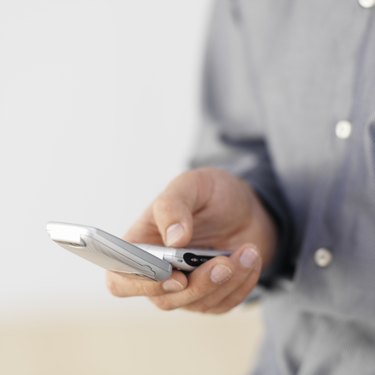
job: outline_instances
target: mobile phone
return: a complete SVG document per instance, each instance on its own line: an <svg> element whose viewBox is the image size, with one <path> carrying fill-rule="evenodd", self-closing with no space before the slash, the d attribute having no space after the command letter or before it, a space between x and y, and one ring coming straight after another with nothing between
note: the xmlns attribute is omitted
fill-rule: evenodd
<svg viewBox="0 0 375 375"><path fill-rule="evenodd" d="M173 268L188 272L193 270L200 265L216 256L229 256L231 252L222 250L198 249L188 249L174 248L145 244L133 244L119 238L99 229L89 226L58 222L49 222L46 229L52 240L67 250L83 258L108 270L135 275L148 278L157 281L161 281L170 277Z"/></svg>

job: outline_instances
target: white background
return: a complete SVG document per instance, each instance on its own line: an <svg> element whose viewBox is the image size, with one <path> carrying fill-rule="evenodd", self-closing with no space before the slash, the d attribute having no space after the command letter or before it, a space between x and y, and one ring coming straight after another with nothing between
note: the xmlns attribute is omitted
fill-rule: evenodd
<svg viewBox="0 0 375 375"><path fill-rule="evenodd" d="M200 75L206 30L210 6L210 1L155 0L0 0L0 257L0 317L93 306L100 308L121 303L106 292L103 270L72 255L51 243L44 229L48 220L68 221L93 225L120 236L171 178L184 169L191 149L198 122ZM125 303L136 310L144 309L144 302L136 299Z"/></svg>

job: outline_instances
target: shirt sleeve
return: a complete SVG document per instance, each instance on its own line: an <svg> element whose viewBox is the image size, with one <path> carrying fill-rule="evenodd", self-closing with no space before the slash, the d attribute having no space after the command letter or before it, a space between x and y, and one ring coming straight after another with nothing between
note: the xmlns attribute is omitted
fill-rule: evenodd
<svg viewBox="0 0 375 375"><path fill-rule="evenodd" d="M191 167L210 166L221 167L248 182L256 192L265 207L273 217L277 225L279 234L278 248L272 264L264 271L260 283L269 288L280 276L289 276L293 273L292 242L293 227L286 200L279 182L267 144L267 131L262 127L263 119L261 93L257 84L254 60L246 45L246 33L241 22L241 14L236 2L229 0L219 0L215 2L206 51L203 82L202 109L202 121L195 145L195 149L191 163Z"/></svg>

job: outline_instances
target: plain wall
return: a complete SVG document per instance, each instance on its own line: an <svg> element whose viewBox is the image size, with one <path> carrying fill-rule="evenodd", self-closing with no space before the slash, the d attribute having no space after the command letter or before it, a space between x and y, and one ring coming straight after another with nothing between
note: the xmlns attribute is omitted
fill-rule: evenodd
<svg viewBox="0 0 375 375"><path fill-rule="evenodd" d="M188 160L198 119L200 75L206 28L210 5L210 1L142 0L131 1L99 0L0 0L0 7L0 224L1 243L0 282L0 315L28 314L33 310L58 309L90 303L110 304L112 299L107 297L102 270L75 257L51 243L45 231L45 225L48 220L66 221L96 226L120 236L141 213L168 181L184 169Z"/></svg>

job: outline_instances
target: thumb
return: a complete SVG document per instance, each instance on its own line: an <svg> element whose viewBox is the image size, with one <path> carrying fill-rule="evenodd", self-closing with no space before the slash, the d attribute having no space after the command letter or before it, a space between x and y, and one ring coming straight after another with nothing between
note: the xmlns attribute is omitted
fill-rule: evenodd
<svg viewBox="0 0 375 375"><path fill-rule="evenodd" d="M193 229L192 231L193 224L192 213L190 207L180 200L178 196L173 196L169 195L168 197L159 197L154 203L153 208L154 220L165 245L170 246L182 247L187 245L191 241Z"/></svg>
<svg viewBox="0 0 375 375"><path fill-rule="evenodd" d="M155 223L166 246L171 246L182 247L187 245L191 240L193 233L193 213L198 208L198 186L196 173L186 172L175 179L170 183L161 195L157 198L152 207Z"/></svg>

